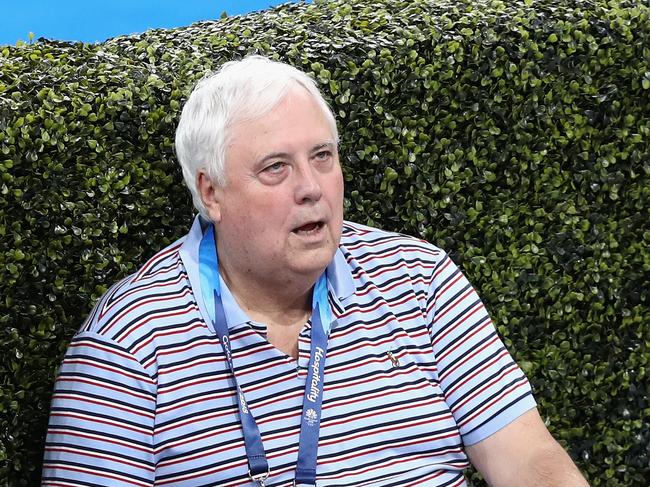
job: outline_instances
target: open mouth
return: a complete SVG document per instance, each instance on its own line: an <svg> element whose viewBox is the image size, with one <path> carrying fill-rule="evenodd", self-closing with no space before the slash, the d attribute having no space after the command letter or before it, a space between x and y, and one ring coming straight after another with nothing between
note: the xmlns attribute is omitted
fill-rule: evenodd
<svg viewBox="0 0 650 487"><path fill-rule="evenodd" d="M297 228L292 231L299 235L308 235L316 233L324 226L324 222L320 221L310 222Z"/></svg>

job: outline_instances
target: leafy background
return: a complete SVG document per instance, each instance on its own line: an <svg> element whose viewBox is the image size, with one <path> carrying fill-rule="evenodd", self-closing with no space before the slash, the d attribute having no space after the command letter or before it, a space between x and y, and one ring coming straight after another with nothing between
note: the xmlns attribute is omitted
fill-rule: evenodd
<svg viewBox="0 0 650 487"><path fill-rule="evenodd" d="M650 258L650 8L647 1L517 0L512 1L336 0L284 6L260 13L114 39L95 45L41 41L0 50L0 385L0 482L5 485L38 485L49 400L56 369L69 340L97 298L117 279L135 270L147 257L185 233L194 213L173 153L173 136L180 109L195 82L227 60L261 52L313 73L338 117L346 183L345 215L351 220L423 237L451 252L481 294L505 342L531 379L543 418L595 486L645 486L650 475L649 380L650 312L648 306ZM472 473L472 485L485 485Z"/></svg>

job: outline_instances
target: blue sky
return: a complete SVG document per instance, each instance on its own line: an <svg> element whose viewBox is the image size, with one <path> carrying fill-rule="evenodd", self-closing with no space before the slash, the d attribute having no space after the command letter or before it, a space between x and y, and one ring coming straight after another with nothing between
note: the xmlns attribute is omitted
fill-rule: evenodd
<svg viewBox="0 0 650 487"><path fill-rule="evenodd" d="M135 33L139 33L151 28L167 28L185 26L200 20L218 19L223 10L230 15L235 15L262 10L291 0L102 0L4 0L0 5L2 12L0 16L0 45L14 44L19 40L27 41L29 32L34 32L34 39L41 37L60 40L95 42L119 35Z"/></svg>

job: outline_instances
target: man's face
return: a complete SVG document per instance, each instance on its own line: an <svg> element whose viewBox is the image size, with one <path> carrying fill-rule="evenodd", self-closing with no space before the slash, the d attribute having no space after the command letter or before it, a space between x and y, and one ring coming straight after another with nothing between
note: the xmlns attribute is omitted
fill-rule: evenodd
<svg viewBox="0 0 650 487"><path fill-rule="evenodd" d="M226 150L226 186L215 189L215 197L218 203L210 215L216 225L219 257L227 271L238 273L264 280L289 284L301 276L315 280L331 261L340 240L343 216L343 180L334 136L322 111L309 94L302 88L296 87L272 110L260 118L235 123L231 130L231 138Z"/></svg>

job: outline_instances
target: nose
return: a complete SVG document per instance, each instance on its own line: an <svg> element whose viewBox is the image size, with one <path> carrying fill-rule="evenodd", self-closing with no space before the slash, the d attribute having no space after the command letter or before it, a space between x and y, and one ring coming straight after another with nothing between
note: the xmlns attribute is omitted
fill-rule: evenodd
<svg viewBox="0 0 650 487"><path fill-rule="evenodd" d="M298 204L302 204L317 201L323 196L320 178L317 169L312 166L309 161L305 161L301 164L298 164L295 173L296 177L295 190L295 199Z"/></svg>

